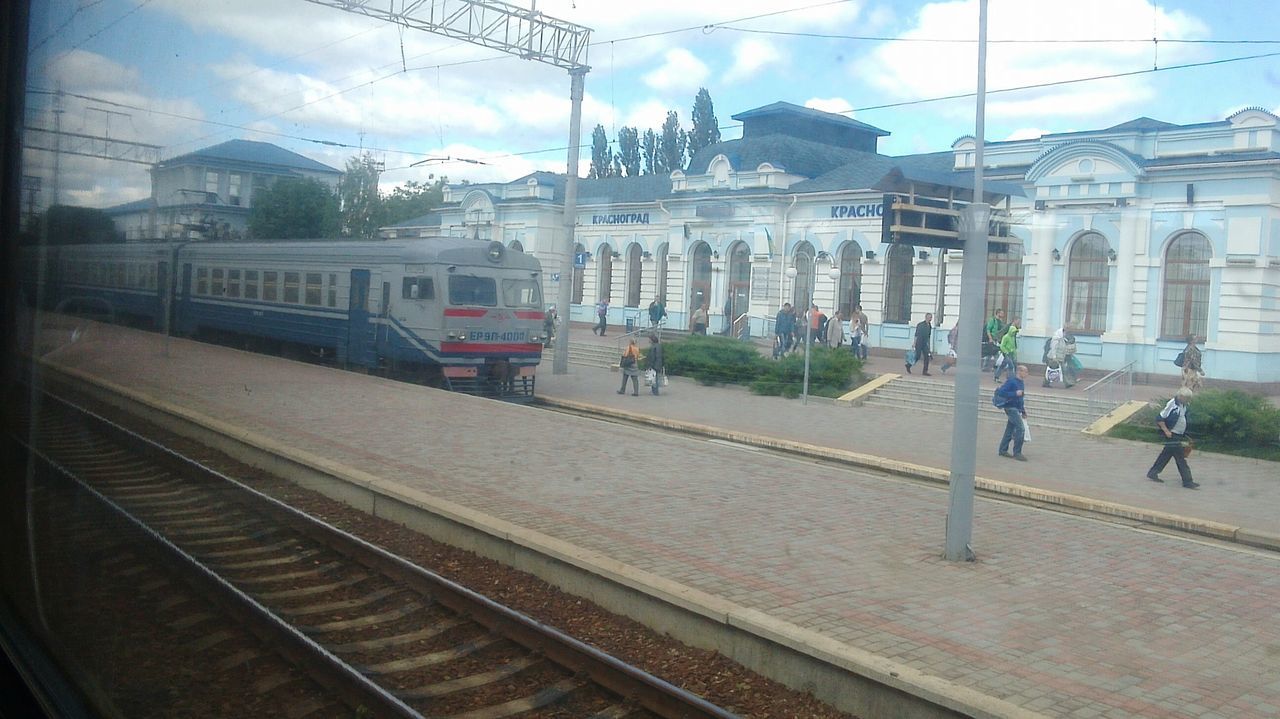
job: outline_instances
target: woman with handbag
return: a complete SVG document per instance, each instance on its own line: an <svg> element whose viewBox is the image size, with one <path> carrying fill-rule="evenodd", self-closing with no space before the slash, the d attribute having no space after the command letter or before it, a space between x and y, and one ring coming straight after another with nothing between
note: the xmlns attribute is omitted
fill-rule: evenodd
<svg viewBox="0 0 1280 719"><path fill-rule="evenodd" d="M663 348L659 336L655 334L650 337L651 345L646 354L646 376L653 395L659 395L659 389L665 376L663 352Z"/></svg>
<svg viewBox="0 0 1280 719"><path fill-rule="evenodd" d="M632 396L638 396L639 378L639 370L638 366L639 352L635 339L631 339L619 362L619 366L622 372L622 384L617 393L624 395L628 379L632 382L633 389Z"/></svg>

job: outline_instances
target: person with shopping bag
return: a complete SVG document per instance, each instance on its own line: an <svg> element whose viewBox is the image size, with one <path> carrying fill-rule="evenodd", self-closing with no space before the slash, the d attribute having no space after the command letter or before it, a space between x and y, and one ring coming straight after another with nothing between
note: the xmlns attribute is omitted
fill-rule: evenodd
<svg viewBox="0 0 1280 719"><path fill-rule="evenodd" d="M665 379L665 374L663 352L663 348L658 334L652 334L650 338L651 344L646 354L646 380L650 386L652 395L656 396L660 395L659 388Z"/></svg>
<svg viewBox="0 0 1280 719"><path fill-rule="evenodd" d="M1018 461L1028 461L1021 451L1026 440L1027 431L1025 402L1025 380L1029 373L1027 365L1018 365L1014 375L1010 377L995 391L992 401L995 406L1005 411L1008 420L998 448L998 454L1002 457L1009 457ZM1008 452L1012 442L1012 453Z"/></svg>

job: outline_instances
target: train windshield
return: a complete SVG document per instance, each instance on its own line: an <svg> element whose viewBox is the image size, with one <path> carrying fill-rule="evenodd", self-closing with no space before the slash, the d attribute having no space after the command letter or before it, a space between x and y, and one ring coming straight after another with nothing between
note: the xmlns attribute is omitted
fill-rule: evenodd
<svg viewBox="0 0 1280 719"><path fill-rule="evenodd" d="M451 305L466 305L497 306L497 293L495 279L468 275L454 275L449 277L449 300Z"/></svg>
<svg viewBox="0 0 1280 719"><path fill-rule="evenodd" d="M540 288L537 280L509 280L502 280L503 303L506 307L541 308L542 302Z"/></svg>

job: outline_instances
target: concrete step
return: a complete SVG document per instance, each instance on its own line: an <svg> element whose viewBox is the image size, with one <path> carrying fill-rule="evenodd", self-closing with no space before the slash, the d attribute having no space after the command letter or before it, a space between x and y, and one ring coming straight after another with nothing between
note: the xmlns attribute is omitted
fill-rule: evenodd
<svg viewBox="0 0 1280 719"><path fill-rule="evenodd" d="M909 392L923 396L950 399L954 397L955 388L953 384L945 382L932 382L925 380L916 380L908 378L899 378L880 389L902 392ZM1086 396L1078 390L1064 390L1055 390L1053 394L1036 392L1028 394L1028 401L1035 401L1038 405L1059 407L1065 410L1076 409L1088 411L1089 403ZM980 395L984 394L988 400L993 389L984 387L980 391Z"/></svg>
<svg viewBox="0 0 1280 719"><path fill-rule="evenodd" d="M1090 410L1087 403L1037 396L1028 396L1026 400L1029 406L1034 406L1038 414L1051 413L1073 418L1083 418L1094 419L1099 414ZM895 388L892 383L879 389L873 396L888 401L922 401L949 408L954 404L954 393L940 394L921 393L910 388ZM990 402L991 394L980 392L979 403L981 407L989 407L994 411L998 411Z"/></svg>
<svg viewBox="0 0 1280 719"><path fill-rule="evenodd" d="M922 412L931 414L950 415L953 411L952 407L930 402L912 401L897 399L875 399L874 397L864 401L864 405L882 407L913 412ZM1032 428L1042 427L1070 431L1079 431L1092 422L1093 418L1081 418L1079 422L1066 419L1059 415L1038 414L1033 409L1030 413ZM1007 416L1001 411L993 407L980 407L978 415L980 420L996 422L1004 422Z"/></svg>

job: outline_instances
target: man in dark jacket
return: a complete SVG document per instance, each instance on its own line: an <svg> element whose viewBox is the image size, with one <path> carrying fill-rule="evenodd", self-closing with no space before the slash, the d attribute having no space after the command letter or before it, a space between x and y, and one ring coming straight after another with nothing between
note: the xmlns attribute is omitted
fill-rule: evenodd
<svg viewBox="0 0 1280 719"><path fill-rule="evenodd" d="M664 368L663 347L657 334L650 335L651 345L646 354L646 369L654 371L653 380L651 383L651 393L656 396L659 395L659 388L662 382L664 374Z"/></svg>
<svg viewBox="0 0 1280 719"><path fill-rule="evenodd" d="M932 313L927 313L924 320L917 324L915 332L914 348L916 355L916 361L923 361L924 367L922 374L926 376L931 376L929 372L932 325ZM911 374L912 363L905 363L906 371Z"/></svg>
<svg viewBox="0 0 1280 719"><path fill-rule="evenodd" d="M775 318L775 358L791 350L795 319L790 303L784 303Z"/></svg>
<svg viewBox="0 0 1280 719"><path fill-rule="evenodd" d="M648 308L648 312L650 321L650 325L656 327L666 316L666 312L662 296L657 296L651 303Z"/></svg>
<svg viewBox="0 0 1280 719"><path fill-rule="evenodd" d="M993 404L1006 412L1007 422L997 453L1003 457L1010 457L1019 461L1028 461L1022 453L1022 448L1025 440L1024 425L1026 414L1024 401L1025 391L1025 380L1029 373L1027 365L1019 365L1014 375L1010 377L997 389L993 398ZM1009 454L1011 440L1013 452Z"/></svg>

